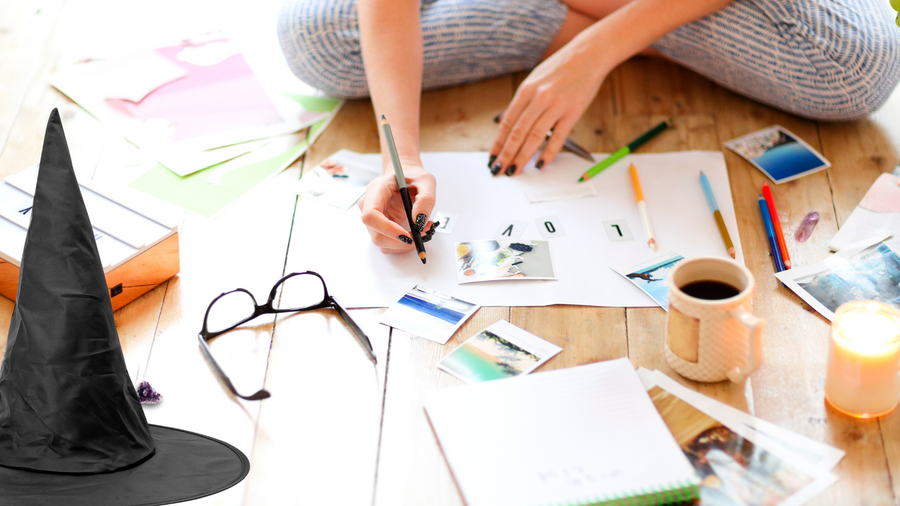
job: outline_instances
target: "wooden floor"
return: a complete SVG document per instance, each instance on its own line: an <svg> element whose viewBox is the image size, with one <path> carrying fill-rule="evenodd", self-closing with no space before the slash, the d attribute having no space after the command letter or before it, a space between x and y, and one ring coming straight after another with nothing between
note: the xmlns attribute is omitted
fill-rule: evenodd
<svg viewBox="0 0 900 506"><path fill-rule="evenodd" d="M768 320L763 367L743 384L696 384L678 377L667 367L663 354L665 312L658 308L625 309L557 306L542 308L484 307L444 347L376 324L382 309L353 311L371 337L380 360L375 371L338 317L329 310L286 317L222 336L213 349L246 390L265 384L274 397L258 403L238 403L224 394L202 359L195 341L207 303L220 292L242 286L262 297L283 273L315 267L296 264L297 250L328 246L290 232L296 220L314 219L313 209L280 188L340 147L368 153L378 150L377 132L370 101L349 101L303 160L241 200L215 221L186 216L181 232L182 273L115 313L120 336L132 376L148 379L165 397L163 403L145 409L150 422L203 432L235 444L252 458L250 478L227 492L197 502L205 504L460 505L462 500L421 408L422 392L459 382L436 369L436 363L461 340L501 318L559 345L564 351L541 368L547 370L627 356L634 365L661 370L690 387L794 431L848 452L836 470L840 480L811 503L835 505L900 505L900 414L900 410L878 420L855 421L830 410L822 401L829 323L777 282L757 206L757 194L766 177L731 152L724 149L746 262L759 283L754 310ZM788 127L831 160L833 168L773 188L784 233L790 237L807 212L818 211L822 219L811 239L803 244L788 240L794 265L810 264L826 256L826 245L877 176L896 167L900 148L900 92L870 119L839 124L810 121L746 100L677 65L637 58L615 70L572 135L576 141L594 152L610 152L663 118L673 117L677 129L646 144L643 151L722 150L722 142L775 123ZM154 40L159 31L193 34L217 23L223 12L251 15L249 8L242 4L163 1L135 6L109 0L0 0L0 177L20 171L38 161L46 119L53 106L60 109L77 170L90 172L100 154L121 141L105 131L94 119L47 84L48 75L87 48ZM485 151L496 130L491 118L505 108L523 74L423 94L421 143L424 151ZM0 297L0 348L2 352L14 302Z"/></svg>

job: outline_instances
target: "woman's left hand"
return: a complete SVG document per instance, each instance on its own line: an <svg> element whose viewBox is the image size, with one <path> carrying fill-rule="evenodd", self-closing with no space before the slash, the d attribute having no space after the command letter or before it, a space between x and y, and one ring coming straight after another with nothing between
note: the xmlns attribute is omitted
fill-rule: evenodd
<svg viewBox="0 0 900 506"><path fill-rule="evenodd" d="M571 130L593 100L610 70L602 62L603 58L594 48L576 38L536 67L520 86L509 106L502 116L498 134L491 148L491 172L495 175L503 173L510 176L522 172L525 165L543 142L552 127L553 131L536 164L539 169L551 162L562 147Z"/></svg>

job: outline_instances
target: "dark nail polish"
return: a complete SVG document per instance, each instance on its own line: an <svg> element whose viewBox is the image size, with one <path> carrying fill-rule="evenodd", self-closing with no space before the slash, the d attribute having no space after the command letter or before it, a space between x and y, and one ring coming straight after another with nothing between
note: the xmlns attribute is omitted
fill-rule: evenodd
<svg viewBox="0 0 900 506"><path fill-rule="evenodd" d="M427 233L429 235L433 235L435 232L436 228L439 224L439 222L433 222L431 227L430 228Z"/></svg>
<svg viewBox="0 0 900 506"><path fill-rule="evenodd" d="M491 168L497 157L497 155L495 155L491 154L488 163L488 167Z"/></svg>
<svg viewBox="0 0 900 506"><path fill-rule="evenodd" d="M406 244L412 244L412 242L413 242L411 238L404 235L400 235L399 238L400 241Z"/></svg>
<svg viewBox="0 0 900 506"><path fill-rule="evenodd" d="M542 159L535 164L536 168L540 170L544 165L545 161Z"/></svg>
<svg viewBox="0 0 900 506"><path fill-rule="evenodd" d="M496 164L492 166L490 170L491 170L492 175L498 175L502 168L500 162L497 162Z"/></svg>
<svg viewBox="0 0 900 506"><path fill-rule="evenodd" d="M493 120L495 123L499 123L502 117L502 113L499 113L499 114L495 116Z"/></svg>
<svg viewBox="0 0 900 506"><path fill-rule="evenodd" d="M422 231L424 228L427 220L427 216L421 213L416 216L415 224L418 231Z"/></svg>
<svg viewBox="0 0 900 506"><path fill-rule="evenodd" d="M507 168L506 172L505 172L507 176L512 176L516 171L517 166L514 164Z"/></svg>
<svg viewBox="0 0 900 506"><path fill-rule="evenodd" d="M425 243L429 242L432 238L432 235L427 235L422 237L422 242Z"/></svg>

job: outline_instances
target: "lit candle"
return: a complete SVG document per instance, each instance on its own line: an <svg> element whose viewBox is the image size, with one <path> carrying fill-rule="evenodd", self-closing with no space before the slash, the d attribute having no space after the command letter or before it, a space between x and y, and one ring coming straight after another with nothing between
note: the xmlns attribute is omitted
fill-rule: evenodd
<svg viewBox="0 0 900 506"><path fill-rule="evenodd" d="M896 407L900 393L900 382L897 377L900 364L900 311L884 303L873 301L845 303L837 309L833 322L825 387L825 398L836 409L854 417L867 418L880 416L888 413Z"/></svg>

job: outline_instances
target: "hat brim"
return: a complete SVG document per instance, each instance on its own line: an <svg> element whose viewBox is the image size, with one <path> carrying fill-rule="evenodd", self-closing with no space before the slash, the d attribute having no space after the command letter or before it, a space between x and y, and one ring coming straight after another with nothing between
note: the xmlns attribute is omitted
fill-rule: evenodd
<svg viewBox="0 0 900 506"><path fill-rule="evenodd" d="M225 442L200 434L173 428L150 425L150 432L156 444L156 452L145 460L129 468L101 474L68 474L34 471L0 466L0 506L22 506L56 504L95 506L100 504L114 506L155 506L197 499L223 491L240 482L249 472L249 460L240 450Z"/></svg>

